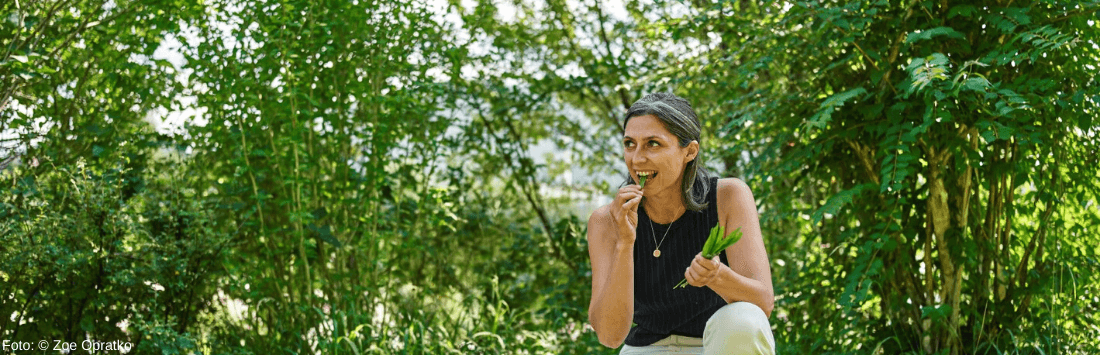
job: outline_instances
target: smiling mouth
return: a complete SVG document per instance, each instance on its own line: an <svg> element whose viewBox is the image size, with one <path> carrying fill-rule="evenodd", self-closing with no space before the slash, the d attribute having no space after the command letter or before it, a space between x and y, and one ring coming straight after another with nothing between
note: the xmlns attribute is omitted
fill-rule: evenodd
<svg viewBox="0 0 1100 355"><path fill-rule="evenodd" d="M645 171L643 172L641 171L636 173L639 178L644 177L648 179L650 179L654 178L657 174L657 172L653 171Z"/></svg>

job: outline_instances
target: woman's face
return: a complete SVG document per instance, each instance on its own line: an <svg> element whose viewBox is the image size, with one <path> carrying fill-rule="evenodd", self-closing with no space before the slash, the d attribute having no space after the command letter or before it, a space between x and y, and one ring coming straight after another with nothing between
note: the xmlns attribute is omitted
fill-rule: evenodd
<svg viewBox="0 0 1100 355"><path fill-rule="evenodd" d="M647 115L630 118L627 123L623 140L624 157L630 175L636 183L640 183L639 174L648 175L645 186L646 191L658 191L672 186L678 192L680 185L683 171L687 163L694 159L698 151L698 143L694 140L686 147L680 147L678 138L668 130L664 126L658 118L652 115Z"/></svg>

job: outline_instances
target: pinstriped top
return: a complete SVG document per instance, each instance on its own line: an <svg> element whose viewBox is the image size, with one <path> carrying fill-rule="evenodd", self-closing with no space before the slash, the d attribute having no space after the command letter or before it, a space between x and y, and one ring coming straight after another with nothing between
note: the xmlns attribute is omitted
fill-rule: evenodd
<svg viewBox="0 0 1100 355"><path fill-rule="evenodd" d="M651 232L650 220L643 207L639 205L639 213L634 252L634 311L633 320L636 324L631 329L624 343L633 346L647 346L672 334L701 338L707 321L713 313L727 304L720 296L708 287L695 287L689 285L685 288L673 289L676 284L684 278L684 272L697 253L701 252L711 228L718 222L717 205L717 178L710 178L709 183L710 187L707 197L708 207L703 211L687 211L678 219L669 225L653 223ZM657 259L653 255L656 245L655 240L664 235L667 229L669 234L661 244L661 256ZM720 253L720 260L725 264L729 264L725 253Z"/></svg>

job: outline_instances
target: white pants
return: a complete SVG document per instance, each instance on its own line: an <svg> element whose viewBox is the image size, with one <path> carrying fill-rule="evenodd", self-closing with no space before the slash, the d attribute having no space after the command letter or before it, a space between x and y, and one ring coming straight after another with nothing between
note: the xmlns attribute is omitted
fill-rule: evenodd
<svg viewBox="0 0 1100 355"><path fill-rule="evenodd" d="M719 309L707 322L703 338L697 338L673 335L648 346L640 347L624 345L620 352L621 355L649 354L690 354L694 355L743 354L755 354L770 355L774 354L774 340L767 317L761 309L755 305L747 302L734 302Z"/></svg>

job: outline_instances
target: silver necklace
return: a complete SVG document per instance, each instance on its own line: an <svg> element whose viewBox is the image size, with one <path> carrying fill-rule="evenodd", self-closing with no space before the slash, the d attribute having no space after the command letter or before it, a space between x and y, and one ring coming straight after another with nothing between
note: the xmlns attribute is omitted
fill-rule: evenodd
<svg viewBox="0 0 1100 355"><path fill-rule="evenodd" d="M671 222L666 231L660 242L657 242L655 236L655 232L653 228L653 222L651 218L649 220L651 229L651 233L656 247L652 255L656 258L660 257L661 253L659 249L664 240L671 228L675 221Z"/></svg>

